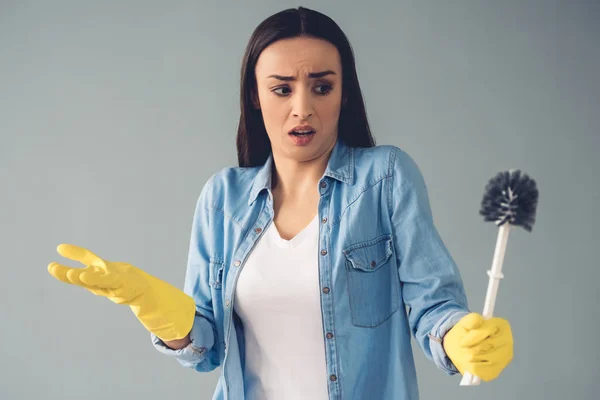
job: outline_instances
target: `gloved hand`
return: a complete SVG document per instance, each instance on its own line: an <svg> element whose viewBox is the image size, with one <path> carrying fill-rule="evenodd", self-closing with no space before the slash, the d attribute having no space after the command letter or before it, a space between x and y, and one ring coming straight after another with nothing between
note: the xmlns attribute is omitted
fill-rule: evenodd
<svg viewBox="0 0 600 400"><path fill-rule="evenodd" d="M113 262L102 259L88 250L74 245L62 244L57 247L58 253L64 257L86 264L86 268L72 268L53 262L48 265L48 270L50 274L60 281L80 286L99 296L104 296L115 303L128 305L139 320L148 330L164 341L168 341L183 338L190 332L195 316L195 302L192 298L179 289L129 264L121 262Z"/></svg>
<svg viewBox="0 0 600 400"><path fill-rule="evenodd" d="M443 345L447 355L462 375L468 372L479 377L484 381L489 381L498 377L501 372L511 361L513 357L513 339L510 325L505 319L493 318L486 320L479 313L470 313L461 319L443 338Z"/></svg>

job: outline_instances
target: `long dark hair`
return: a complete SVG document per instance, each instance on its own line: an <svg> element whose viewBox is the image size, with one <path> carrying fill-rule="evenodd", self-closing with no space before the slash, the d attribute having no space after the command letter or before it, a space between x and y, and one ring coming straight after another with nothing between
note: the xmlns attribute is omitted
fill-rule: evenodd
<svg viewBox="0 0 600 400"><path fill-rule="evenodd" d="M338 124L338 138L351 147L371 147L376 144L369 127L363 98L357 76L353 51L345 34L333 20L324 14L302 7L283 10L269 17L259 24L251 36L244 55L241 72L240 106L241 112L238 128L237 141L238 162L240 167L253 167L263 165L272 151L260 109L254 107L254 99L258 99L255 71L255 66L262 51L277 40L302 36L310 36L326 40L334 45L340 54L342 69L342 97L343 101Z"/></svg>

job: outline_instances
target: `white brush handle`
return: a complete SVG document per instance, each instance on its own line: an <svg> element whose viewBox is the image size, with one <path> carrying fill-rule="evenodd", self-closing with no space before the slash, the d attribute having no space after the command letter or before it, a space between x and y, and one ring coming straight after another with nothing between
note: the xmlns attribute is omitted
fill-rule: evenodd
<svg viewBox="0 0 600 400"><path fill-rule="evenodd" d="M502 267L510 228L510 224L506 223L499 227L499 230L491 269L488 272L489 279L484 308L482 315L484 319L488 319L492 318L500 280L504 277L502 273ZM466 371L460 383L461 386L466 386L479 385L481 382L480 378L471 374Z"/></svg>

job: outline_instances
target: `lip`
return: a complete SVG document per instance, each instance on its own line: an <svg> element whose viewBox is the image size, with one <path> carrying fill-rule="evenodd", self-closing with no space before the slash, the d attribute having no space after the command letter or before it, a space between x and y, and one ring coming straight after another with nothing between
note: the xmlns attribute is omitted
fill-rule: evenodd
<svg viewBox="0 0 600 400"><path fill-rule="evenodd" d="M316 129L309 125L298 125L290 130L288 133L289 134L294 131L306 130L310 130L314 132L316 132Z"/></svg>

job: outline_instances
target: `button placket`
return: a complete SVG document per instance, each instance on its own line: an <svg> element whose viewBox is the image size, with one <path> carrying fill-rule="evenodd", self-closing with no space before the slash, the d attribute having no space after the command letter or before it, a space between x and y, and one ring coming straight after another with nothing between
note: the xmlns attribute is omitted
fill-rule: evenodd
<svg viewBox="0 0 600 400"><path fill-rule="evenodd" d="M239 269L237 269L233 279L233 286L228 289L230 297L226 298L225 303L227 310L225 314L227 319L226 323L225 344L225 349L227 348L227 344L231 333L232 326L234 323L232 316L234 311L232 306L234 298L237 282L242 264L242 260L248 257L249 253L253 250L254 246L258 240L256 237L249 249L243 250L237 257L241 256L241 258L234 258L235 260L232 264ZM258 236L263 232L263 228L259 226L253 229ZM272 219L272 211L269 215L267 211L267 218ZM263 209L259 218L264 221L261 214L266 211ZM228 357L225 357L224 364L226 363ZM268 225L269 221L265 224ZM249 238L245 239L249 241Z"/></svg>
<svg viewBox="0 0 600 400"><path fill-rule="evenodd" d="M331 291L331 282L328 281L331 275L331 265L329 257L328 246L330 246L327 234L331 232L331 229L327 229L327 224L329 220L326 216L328 215L328 183L324 180L319 183L321 198L319 210L322 216L321 221L321 226L319 238L319 244L321 247L319 261L319 265L322 289L323 294L328 296L323 296L322 307L322 316L325 323L323 327L327 341L326 347L327 363L329 374L328 378L331 385L339 385L338 378L335 373L338 368L336 357L333 320L331 316L332 303L333 299L328 295Z"/></svg>

